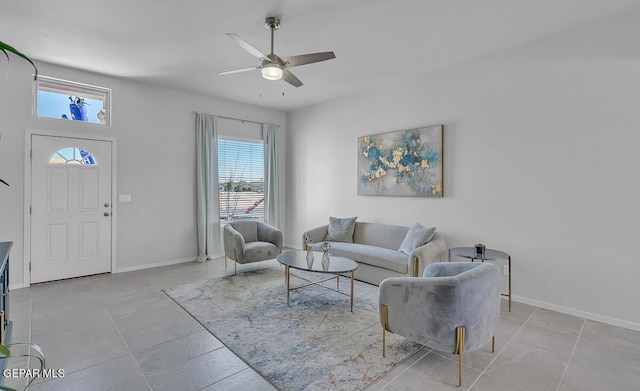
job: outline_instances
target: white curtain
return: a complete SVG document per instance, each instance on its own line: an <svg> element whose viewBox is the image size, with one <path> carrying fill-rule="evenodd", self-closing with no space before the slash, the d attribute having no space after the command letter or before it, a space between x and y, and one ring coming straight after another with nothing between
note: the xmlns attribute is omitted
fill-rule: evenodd
<svg viewBox="0 0 640 391"><path fill-rule="evenodd" d="M276 125L267 124L263 124L264 158L265 179L264 182L265 206L264 219L266 223L279 228L279 178L277 156L277 150L278 146L277 139Z"/></svg>
<svg viewBox="0 0 640 391"><path fill-rule="evenodd" d="M198 257L199 263L210 259L221 257L219 195L218 172L218 154L216 120L215 116L207 114L196 113L196 178Z"/></svg>

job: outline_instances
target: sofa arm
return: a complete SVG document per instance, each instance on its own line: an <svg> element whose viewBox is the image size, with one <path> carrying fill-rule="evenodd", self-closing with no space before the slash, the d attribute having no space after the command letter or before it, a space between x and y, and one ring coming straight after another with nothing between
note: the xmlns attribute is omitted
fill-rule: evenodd
<svg viewBox="0 0 640 391"><path fill-rule="evenodd" d="M411 276L417 277L422 275L426 266L434 262L440 262L445 260L444 258L447 251L446 243L442 235L436 232L431 241L422 246L418 247L412 251L408 259L409 264L408 271L408 275Z"/></svg>
<svg viewBox="0 0 640 391"><path fill-rule="evenodd" d="M302 242L301 248L304 250L305 248L305 236L307 236L316 243L323 241L326 236L328 232L328 225L322 225L324 226L317 227L309 230L303 233L301 238Z"/></svg>
<svg viewBox="0 0 640 391"><path fill-rule="evenodd" d="M282 245L283 239L282 232L277 228L268 224L262 222L258 222L257 234L259 241L272 243L277 247L279 251L282 251Z"/></svg>
<svg viewBox="0 0 640 391"><path fill-rule="evenodd" d="M227 224L224 228L223 235L225 256L231 259L234 259L234 250L238 251L237 252L237 256L241 259L244 254L245 250L245 241L242 235L235 229L231 225Z"/></svg>

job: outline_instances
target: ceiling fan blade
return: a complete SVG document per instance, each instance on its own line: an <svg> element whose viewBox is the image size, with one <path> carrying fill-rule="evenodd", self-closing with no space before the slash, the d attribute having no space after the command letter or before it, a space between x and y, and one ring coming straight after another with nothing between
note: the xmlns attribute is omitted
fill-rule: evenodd
<svg viewBox="0 0 640 391"><path fill-rule="evenodd" d="M323 52L317 53L307 54L280 58L285 64L286 66L291 67L303 65L332 59L337 58L333 52Z"/></svg>
<svg viewBox="0 0 640 391"><path fill-rule="evenodd" d="M257 49L234 33L226 33L226 35L237 43L241 47L246 51L256 57L264 61L270 61L268 57Z"/></svg>
<svg viewBox="0 0 640 391"><path fill-rule="evenodd" d="M260 69L260 66L254 66L250 67L232 70L221 72L218 73L218 75L223 75L232 74L250 71Z"/></svg>
<svg viewBox="0 0 640 391"><path fill-rule="evenodd" d="M304 84L292 73L285 68L283 68L283 80L292 85L296 87L300 87Z"/></svg>

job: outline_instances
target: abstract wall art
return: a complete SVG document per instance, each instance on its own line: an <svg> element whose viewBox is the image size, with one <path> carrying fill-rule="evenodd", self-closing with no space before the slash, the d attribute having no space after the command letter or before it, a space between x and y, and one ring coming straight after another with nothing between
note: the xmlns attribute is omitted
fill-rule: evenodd
<svg viewBox="0 0 640 391"><path fill-rule="evenodd" d="M443 125L435 125L395 132L358 137L357 195L443 197Z"/></svg>

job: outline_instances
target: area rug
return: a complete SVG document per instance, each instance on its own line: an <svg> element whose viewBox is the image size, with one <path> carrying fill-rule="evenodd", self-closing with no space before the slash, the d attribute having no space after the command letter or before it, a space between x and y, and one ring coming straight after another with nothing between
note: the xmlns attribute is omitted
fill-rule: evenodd
<svg viewBox="0 0 640 391"><path fill-rule="evenodd" d="M396 365L417 351L421 346L398 336L387 332L387 357L383 359L381 349L382 330L379 322L377 286L356 281L354 288L354 311L350 312L349 297L313 285L291 292L289 307L286 301L286 292L283 269L275 267L184 285L164 291L230 349L275 386L283 391L342 390L362 390L381 377ZM347 291L349 287L349 278L340 278L341 289ZM292 277L291 286L301 285L302 281ZM308 278L325 276L304 274Z"/></svg>

